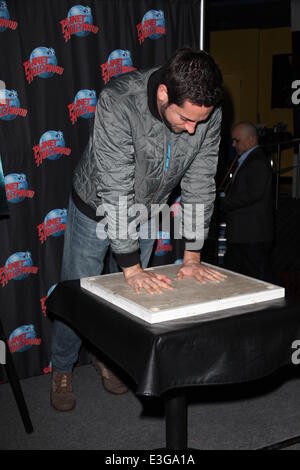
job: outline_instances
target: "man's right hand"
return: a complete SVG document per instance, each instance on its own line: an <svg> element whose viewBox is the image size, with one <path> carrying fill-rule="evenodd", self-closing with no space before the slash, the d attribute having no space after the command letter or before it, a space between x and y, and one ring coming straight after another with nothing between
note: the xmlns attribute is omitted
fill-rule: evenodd
<svg viewBox="0 0 300 470"><path fill-rule="evenodd" d="M171 279L167 276L162 274L162 275L149 271L145 271L141 268L140 264L138 264L128 268L123 268L123 271L126 282L134 289L136 293L140 293L141 289L145 289L148 293L152 295L156 293L162 293L162 289L166 289L173 290L172 283Z"/></svg>

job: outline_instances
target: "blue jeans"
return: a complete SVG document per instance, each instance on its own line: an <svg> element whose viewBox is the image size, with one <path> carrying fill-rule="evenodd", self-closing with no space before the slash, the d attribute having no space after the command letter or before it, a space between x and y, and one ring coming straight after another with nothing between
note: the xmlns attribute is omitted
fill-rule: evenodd
<svg viewBox="0 0 300 470"><path fill-rule="evenodd" d="M104 259L110 244L109 238L102 239L98 238L96 234L97 222L89 218L77 209L70 196L69 202L67 223L64 238L64 245L61 276L61 281L76 279L98 275L102 273L104 265ZM56 320L53 325L52 342L52 363L53 369L63 372L70 372L77 360L79 351L81 344L81 340L71 328L65 324ZM146 239L139 238L139 242L141 254L141 264L143 268L147 267L150 259L155 240L150 238ZM117 263L110 263L110 267L115 266L115 271L118 270Z"/></svg>

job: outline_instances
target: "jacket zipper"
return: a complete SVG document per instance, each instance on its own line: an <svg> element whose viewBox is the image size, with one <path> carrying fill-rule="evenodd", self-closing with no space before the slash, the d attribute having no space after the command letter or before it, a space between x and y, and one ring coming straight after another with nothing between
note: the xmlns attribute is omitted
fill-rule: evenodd
<svg viewBox="0 0 300 470"><path fill-rule="evenodd" d="M168 149L166 163L165 167L164 176L166 175L168 168L170 157L171 143L169 139L168 144Z"/></svg>

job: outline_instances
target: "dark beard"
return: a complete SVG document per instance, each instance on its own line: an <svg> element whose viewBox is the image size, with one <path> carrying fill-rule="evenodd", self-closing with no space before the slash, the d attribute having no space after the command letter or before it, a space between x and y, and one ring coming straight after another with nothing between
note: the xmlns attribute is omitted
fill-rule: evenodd
<svg viewBox="0 0 300 470"><path fill-rule="evenodd" d="M165 112L169 105L169 104L165 105L162 105L159 111L160 111L161 119L162 117L163 122L169 130L173 133L177 134L178 132L175 131L172 127L172 126L166 117L166 113Z"/></svg>

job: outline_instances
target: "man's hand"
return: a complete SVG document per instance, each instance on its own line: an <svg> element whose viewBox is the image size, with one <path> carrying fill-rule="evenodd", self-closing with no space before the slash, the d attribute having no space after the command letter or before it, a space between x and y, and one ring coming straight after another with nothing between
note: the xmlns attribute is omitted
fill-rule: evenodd
<svg viewBox="0 0 300 470"><path fill-rule="evenodd" d="M162 293L162 289L166 289L173 290L172 283L171 279L167 276L154 273L150 271L144 271L139 264L138 264L128 268L123 268L124 277L129 285L134 289L136 293L140 293L141 289L145 289L148 293L152 295L155 293Z"/></svg>
<svg viewBox="0 0 300 470"><path fill-rule="evenodd" d="M181 280L185 277L193 277L201 283L206 283L206 281L210 281L219 282L223 281L227 276L216 271L210 268L203 266L200 262L200 253L195 252L191 252L185 251L184 256L183 265L179 270L177 276L177 280Z"/></svg>

